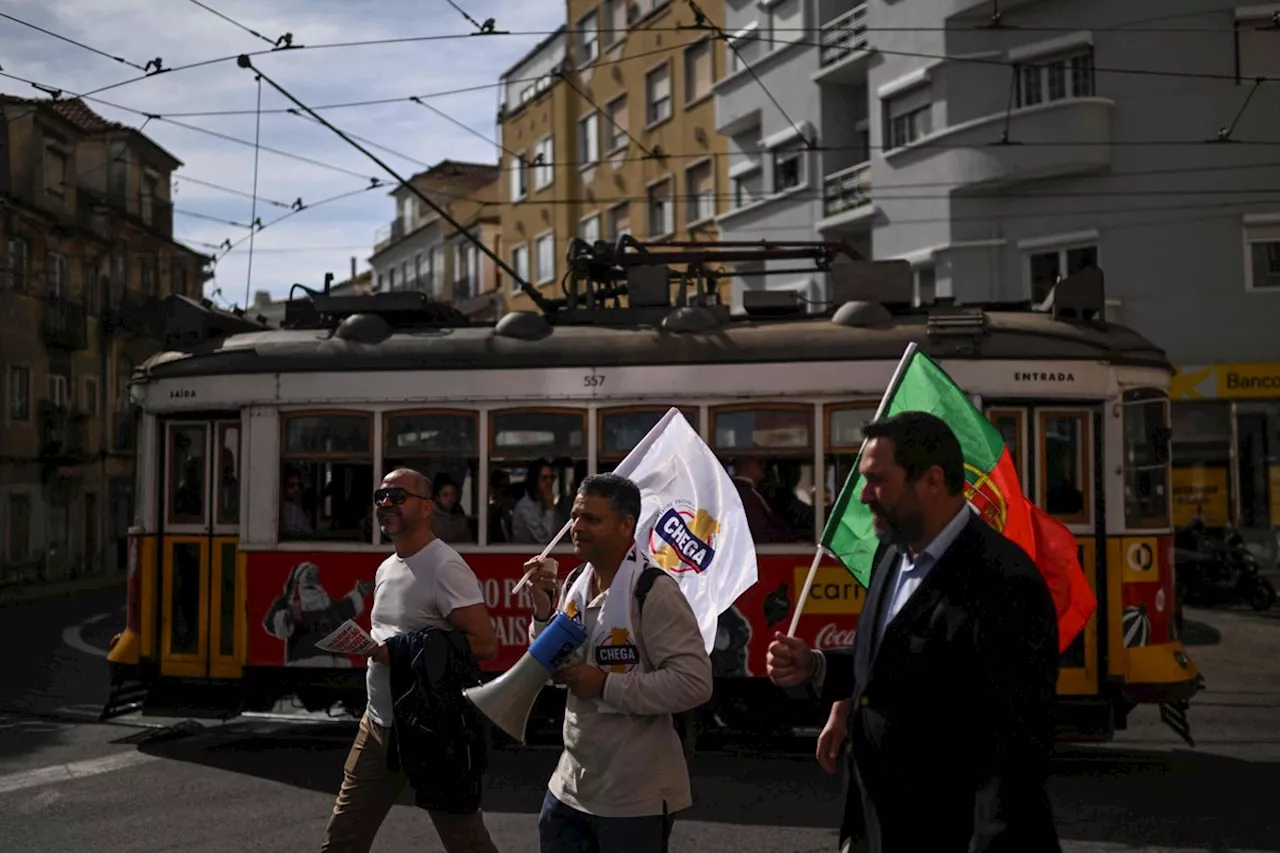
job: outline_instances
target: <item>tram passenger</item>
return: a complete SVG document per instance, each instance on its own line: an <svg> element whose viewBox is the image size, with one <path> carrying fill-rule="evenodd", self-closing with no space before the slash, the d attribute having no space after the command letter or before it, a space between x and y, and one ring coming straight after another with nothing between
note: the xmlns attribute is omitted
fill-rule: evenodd
<svg viewBox="0 0 1280 853"><path fill-rule="evenodd" d="M286 535L306 535L313 531L311 522L302 504L303 494L303 485L301 473L296 469L290 468L286 470L283 486L280 516L281 532Z"/></svg>
<svg viewBox="0 0 1280 853"><path fill-rule="evenodd" d="M468 750L472 735L453 722L465 715L451 713L408 732L398 731L396 715L403 702L393 702L393 687L402 677L396 674L412 667L409 663L413 637L428 628L462 632L472 660L459 662L453 654L438 668L447 671L457 665L495 658L499 647L478 579L458 553L432 533L431 480L415 470L401 468L390 472L373 495L379 524L396 549L376 570L371 636L381 644L370 655L366 675L368 703L344 768L344 778L329 820L321 853L368 853L379 827L409 780L413 780L417 804L427 810L446 851L496 853L480 809L481 761L445 761L423 767L430 757L399 749L399 743L423 742L423 729L432 753ZM431 730L443 732L436 736L457 738L443 749ZM452 706L465 706L459 690Z"/></svg>
<svg viewBox="0 0 1280 853"><path fill-rule="evenodd" d="M688 766L672 716L696 708L712 698L712 666L693 610L678 584L663 571L651 566L634 540L641 507L641 493L633 482L611 473L584 478L573 503L571 534L575 555L585 563L570 573L560 593L555 559L545 560L532 577L534 607L531 640L547 625L559 601L560 609L581 615L590 639L569 664L553 678L568 689L563 732L564 749L547 789L539 820L541 853L595 850L617 853L666 851L674 814L692 805Z"/></svg>
<svg viewBox="0 0 1280 853"><path fill-rule="evenodd" d="M516 505L512 517L512 541L516 543L544 545L550 542L563 524L557 517L557 504L555 492L556 474L554 469L546 459L539 459L528 466L524 483L525 493Z"/></svg>
<svg viewBox="0 0 1280 853"><path fill-rule="evenodd" d="M793 541L795 537L790 528L759 490L766 473L764 465L757 457L739 457L733 460L733 481L739 493L753 539L757 544Z"/></svg>
<svg viewBox="0 0 1280 853"><path fill-rule="evenodd" d="M433 481L434 493L434 506L431 515L431 524L434 535L448 544L476 542L470 519L459 503L459 485L446 473L442 472L437 474Z"/></svg>
<svg viewBox="0 0 1280 853"><path fill-rule="evenodd" d="M940 418L921 412L906 412L865 427L867 443L858 466L866 482L859 499L870 508L878 538L890 544L875 569L852 648L814 652L801 639L777 633L766 658L770 678L783 688L809 684L827 703L850 699L847 730L857 782L849 794L861 798L862 809L846 808L847 846L872 853L994 851L1061 853L1046 785L1052 744L1059 659L1056 610L1044 578L1025 552L971 511L964 496L964 458L958 439ZM861 826L847 826L849 817L861 818ZM840 745L828 742L829 757Z"/></svg>

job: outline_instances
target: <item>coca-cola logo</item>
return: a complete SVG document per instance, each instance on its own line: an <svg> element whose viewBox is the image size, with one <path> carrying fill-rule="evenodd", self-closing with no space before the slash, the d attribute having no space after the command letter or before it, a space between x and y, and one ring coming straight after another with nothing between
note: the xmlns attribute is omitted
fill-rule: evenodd
<svg viewBox="0 0 1280 853"><path fill-rule="evenodd" d="M853 645L856 629L840 629L836 623L829 623L817 632L815 639L814 647L818 649L824 649L845 648Z"/></svg>

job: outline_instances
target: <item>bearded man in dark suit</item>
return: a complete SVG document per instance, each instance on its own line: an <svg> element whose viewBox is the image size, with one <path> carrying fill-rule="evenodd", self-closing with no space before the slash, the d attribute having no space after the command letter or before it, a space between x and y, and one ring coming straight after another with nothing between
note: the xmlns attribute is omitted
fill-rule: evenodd
<svg viewBox="0 0 1280 853"><path fill-rule="evenodd" d="M846 816L862 814L861 826L846 827L845 849L873 853L1061 853L1046 786L1053 741L1053 720L1059 657L1055 608L1048 587L1027 553L971 511L964 496L965 469L961 444L945 422L924 412L907 412L868 425L859 470L865 481L859 500L870 509L878 537L888 545L874 570L852 648L814 652L800 639L777 633L766 658L770 678L781 687L809 686L825 703L851 699L847 730L854 774Z"/></svg>

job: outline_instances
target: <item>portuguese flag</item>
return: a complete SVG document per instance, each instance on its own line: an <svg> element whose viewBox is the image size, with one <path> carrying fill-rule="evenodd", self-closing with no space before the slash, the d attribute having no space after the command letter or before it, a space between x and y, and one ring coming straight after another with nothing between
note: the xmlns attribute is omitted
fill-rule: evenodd
<svg viewBox="0 0 1280 853"><path fill-rule="evenodd" d="M1078 636L1098 604L1078 561L1077 541L1069 530L1043 512L1023 495L1016 467L999 431L975 408L968 397L932 359L912 344L900 363L876 417L883 418L907 411L923 411L944 419L959 439L965 456L966 497L983 519L1027 551L1042 573L1053 596L1058 617L1060 647L1063 651ZM860 584L868 588L878 543L870 510L857 499L864 483L856 462L830 514L821 541L822 547L842 562Z"/></svg>

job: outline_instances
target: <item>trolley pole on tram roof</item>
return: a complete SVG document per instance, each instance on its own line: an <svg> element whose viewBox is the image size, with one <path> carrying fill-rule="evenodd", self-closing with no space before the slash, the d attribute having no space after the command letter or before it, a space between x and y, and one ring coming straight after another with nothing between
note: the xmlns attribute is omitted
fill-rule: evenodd
<svg viewBox="0 0 1280 853"><path fill-rule="evenodd" d="M557 307L519 275L500 257L453 218L449 213L411 183L407 181L383 161L318 114L259 69L254 66L250 57L243 54L236 59L239 67L252 70L262 79L312 117L377 164L401 185L407 188L455 229L472 242L502 270L518 283L525 294L529 296L545 315L554 316Z"/></svg>

